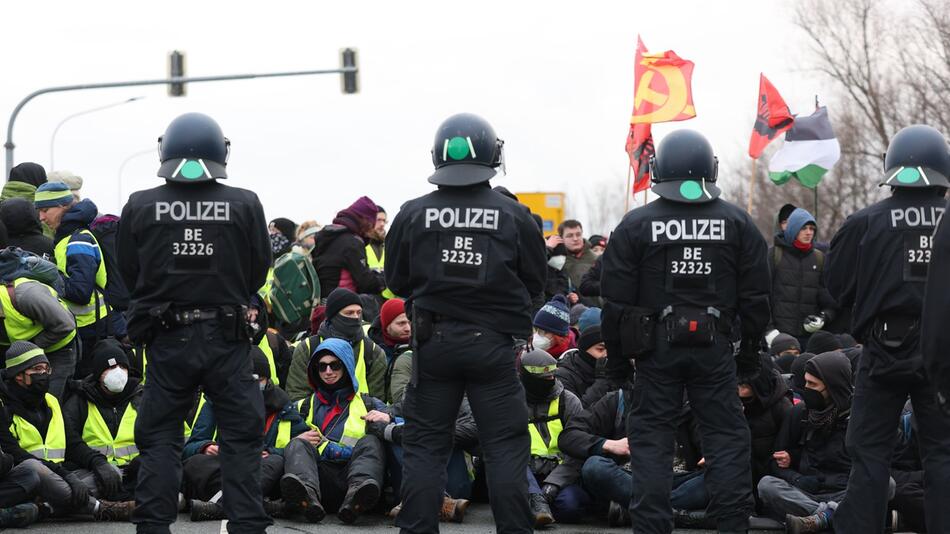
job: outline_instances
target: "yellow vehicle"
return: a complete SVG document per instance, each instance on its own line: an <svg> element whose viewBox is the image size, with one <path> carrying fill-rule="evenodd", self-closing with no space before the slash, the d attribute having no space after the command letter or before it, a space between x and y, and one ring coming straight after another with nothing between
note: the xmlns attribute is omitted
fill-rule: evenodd
<svg viewBox="0 0 950 534"><path fill-rule="evenodd" d="M543 233L546 237L557 233L558 225L564 220L565 202L565 193L561 192L531 192L529 193L516 193L519 202L529 207L532 213L539 215L543 221Z"/></svg>

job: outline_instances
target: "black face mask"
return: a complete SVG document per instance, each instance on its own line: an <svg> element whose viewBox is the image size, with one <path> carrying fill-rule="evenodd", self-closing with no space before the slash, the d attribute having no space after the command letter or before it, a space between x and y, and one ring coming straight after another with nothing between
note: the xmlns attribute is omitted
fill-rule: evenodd
<svg viewBox="0 0 950 534"><path fill-rule="evenodd" d="M360 336L362 328L362 321L358 318L352 318L338 315L331 320L331 325L334 331L348 340L355 341Z"/></svg>
<svg viewBox="0 0 950 534"><path fill-rule="evenodd" d="M521 381L528 397L536 399L540 399L548 397L555 386L555 380L547 379L539 379L531 377L524 377L523 375Z"/></svg>
<svg viewBox="0 0 950 534"><path fill-rule="evenodd" d="M828 404L827 400L823 397L821 392L810 388L805 388L802 393L802 396L808 410L820 411L826 408Z"/></svg>
<svg viewBox="0 0 950 534"><path fill-rule="evenodd" d="M30 385L24 386L29 395L35 399L40 399L44 398L49 389L51 373L39 373L30 375L31 382Z"/></svg>

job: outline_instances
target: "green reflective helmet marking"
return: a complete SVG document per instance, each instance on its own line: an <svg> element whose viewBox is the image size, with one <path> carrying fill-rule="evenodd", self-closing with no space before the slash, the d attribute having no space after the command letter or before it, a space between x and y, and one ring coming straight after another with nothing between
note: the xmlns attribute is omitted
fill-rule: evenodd
<svg viewBox="0 0 950 534"><path fill-rule="evenodd" d="M454 160L461 160L467 157L470 153L469 146L469 142L463 137L457 136L447 141L447 151L448 157Z"/></svg>
<svg viewBox="0 0 950 534"><path fill-rule="evenodd" d="M679 193L680 191L681 196L689 200L695 200L701 197L703 193L702 185L695 181L684 181L680 186Z"/></svg>
<svg viewBox="0 0 950 534"><path fill-rule="evenodd" d="M897 174L897 179L900 183L907 184L912 184L916 182L920 179L920 172L915 168L906 167Z"/></svg>
<svg viewBox="0 0 950 534"><path fill-rule="evenodd" d="M205 172L202 166L198 161L193 160L189 160L180 168L180 175L187 179L198 179L205 175Z"/></svg>

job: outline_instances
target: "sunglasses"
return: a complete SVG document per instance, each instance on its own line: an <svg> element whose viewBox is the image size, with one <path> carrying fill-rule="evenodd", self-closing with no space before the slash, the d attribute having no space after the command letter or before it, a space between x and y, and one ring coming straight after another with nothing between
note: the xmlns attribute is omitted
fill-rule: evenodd
<svg viewBox="0 0 950 534"><path fill-rule="evenodd" d="M328 368L333 371L338 371L343 368L343 364L339 361L334 361L330 362L317 362L317 368L318 372L325 372Z"/></svg>

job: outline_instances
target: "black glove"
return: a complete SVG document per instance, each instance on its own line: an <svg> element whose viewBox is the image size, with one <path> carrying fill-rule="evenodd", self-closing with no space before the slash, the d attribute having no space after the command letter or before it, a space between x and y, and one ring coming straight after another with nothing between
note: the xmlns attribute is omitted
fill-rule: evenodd
<svg viewBox="0 0 950 534"><path fill-rule="evenodd" d="M116 495L122 490L122 478L119 472L108 463L104 458L100 458L91 468L99 486L103 491L103 495L108 498Z"/></svg>
<svg viewBox="0 0 950 534"><path fill-rule="evenodd" d="M75 473L69 472L64 478L65 482L69 485L71 493L70 505L74 508L81 509L85 507L89 500L89 494L88 489L85 484L81 481Z"/></svg>
<svg viewBox="0 0 950 534"><path fill-rule="evenodd" d="M541 494L550 506L554 501L555 500L560 489L557 485L547 483L542 485L541 490Z"/></svg>
<svg viewBox="0 0 950 534"><path fill-rule="evenodd" d="M739 351L736 357L737 376L746 379L750 379L758 375L761 365L761 360L759 352L759 341L751 339L744 339L740 345Z"/></svg>
<svg viewBox="0 0 950 534"><path fill-rule="evenodd" d="M815 476L801 476L795 479L795 486L813 495L819 492L821 488L821 484L819 478Z"/></svg>

